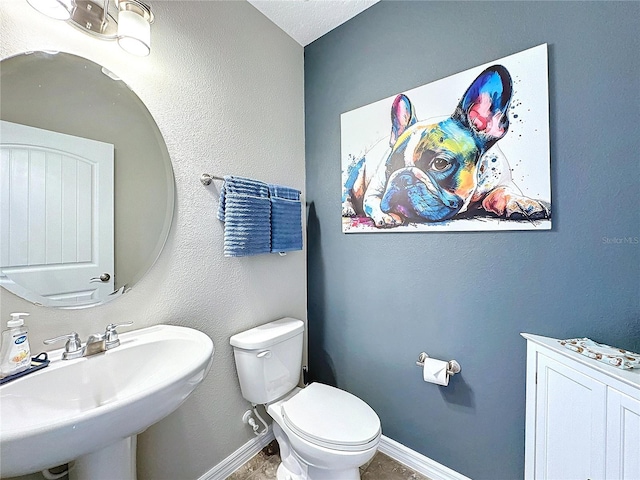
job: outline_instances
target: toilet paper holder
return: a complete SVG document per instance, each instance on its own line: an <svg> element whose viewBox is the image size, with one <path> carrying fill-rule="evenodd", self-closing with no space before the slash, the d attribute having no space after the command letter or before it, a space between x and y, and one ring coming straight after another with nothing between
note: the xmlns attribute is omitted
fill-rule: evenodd
<svg viewBox="0 0 640 480"><path fill-rule="evenodd" d="M447 362L448 364L447 372L449 375L453 375L461 371L461 367L459 363L455 360L451 360ZM416 363L417 366L422 367L424 366L424 362L426 358L430 358L428 354L424 352L421 352Z"/></svg>

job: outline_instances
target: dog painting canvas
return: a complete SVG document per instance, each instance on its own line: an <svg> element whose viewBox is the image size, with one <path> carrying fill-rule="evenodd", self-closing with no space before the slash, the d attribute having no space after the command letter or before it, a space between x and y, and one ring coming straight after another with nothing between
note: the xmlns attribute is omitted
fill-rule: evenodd
<svg viewBox="0 0 640 480"><path fill-rule="evenodd" d="M342 223L344 232L525 230L551 229L551 217L547 45L541 45L362 107L341 115L342 195Z"/></svg>

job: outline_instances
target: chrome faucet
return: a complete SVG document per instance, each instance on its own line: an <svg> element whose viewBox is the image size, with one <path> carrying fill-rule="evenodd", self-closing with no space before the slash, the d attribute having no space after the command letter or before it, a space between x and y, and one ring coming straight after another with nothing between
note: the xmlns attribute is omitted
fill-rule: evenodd
<svg viewBox="0 0 640 480"><path fill-rule="evenodd" d="M118 324L109 324L106 328L105 333L91 334L88 338L86 344L82 346L79 336L76 332L74 332L50 339L44 340L44 344L49 345L62 340L66 339L65 350L62 355L62 360L68 360L82 357L86 357L105 352L120 345L119 337L116 328L123 326L131 326L133 322Z"/></svg>
<svg viewBox="0 0 640 480"><path fill-rule="evenodd" d="M85 346L83 356L86 357L105 352L106 348L105 335L103 334L91 334L88 338Z"/></svg>
<svg viewBox="0 0 640 480"><path fill-rule="evenodd" d="M133 324L133 321L119 324L111 324L107 325L106 330L104 335L105 339L105 346L106 350L119 346L120 342L118 334L116 328L123 326L129 326Z"/></svg>
<svg viewBox="0 0 640 480"><path fill-rule="evenodd" d="M57 337L49 339L43 341L44 344L49 345L57 342L66 339L65 350L62 355L62 360L68 360L78 358L83 356L85 350L81 343L79 336L76 332L73 332Z"/></svg>

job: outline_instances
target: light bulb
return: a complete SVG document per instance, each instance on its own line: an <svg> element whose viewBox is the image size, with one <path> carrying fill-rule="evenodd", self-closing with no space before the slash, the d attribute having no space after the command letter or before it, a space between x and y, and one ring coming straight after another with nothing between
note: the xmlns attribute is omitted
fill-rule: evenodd
<svg viewBox="0 0 640 480"><path fill-rule="evenodd" d="M118 43L124 50L134 55L143 56L149 55L150 51L150 22L136 11L120 9L118 17Z"/></svg>

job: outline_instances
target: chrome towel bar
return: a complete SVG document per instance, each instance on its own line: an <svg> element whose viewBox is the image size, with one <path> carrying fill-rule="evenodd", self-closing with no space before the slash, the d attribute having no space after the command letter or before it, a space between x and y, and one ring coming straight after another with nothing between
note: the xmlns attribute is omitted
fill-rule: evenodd
<svg viewBox="0 0 640 480"><path fill-rule="evenodd" d="M200 180L203 185L207 186L211 184L214 179L219 180L224 180L224 178L206 173L204 173L200 176Z"/></svg>

